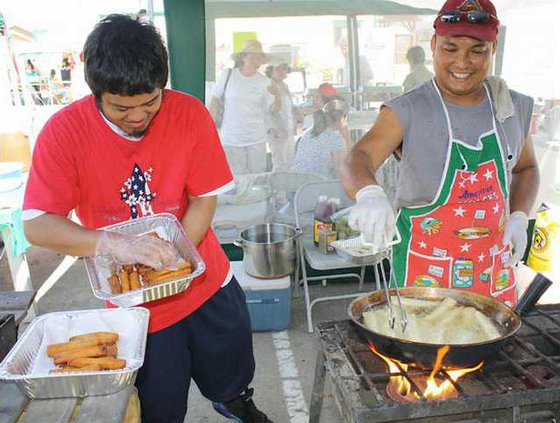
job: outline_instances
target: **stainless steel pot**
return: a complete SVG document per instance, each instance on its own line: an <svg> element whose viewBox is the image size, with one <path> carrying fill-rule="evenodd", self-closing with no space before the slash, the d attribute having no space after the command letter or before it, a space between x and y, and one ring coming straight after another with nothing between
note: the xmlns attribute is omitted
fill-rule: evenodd
<svg viewBox="0 0 560 423"><path fill-rule="evenodd" d="M296 249L295 240L302 232L290 225L274 223L256 225L248 228L242 231L240 235L241 239L234 242L236 246L243 248L244 252L243 265L246 273L257 278L270 279L283 277L294 272L296 257Z"/></svg>

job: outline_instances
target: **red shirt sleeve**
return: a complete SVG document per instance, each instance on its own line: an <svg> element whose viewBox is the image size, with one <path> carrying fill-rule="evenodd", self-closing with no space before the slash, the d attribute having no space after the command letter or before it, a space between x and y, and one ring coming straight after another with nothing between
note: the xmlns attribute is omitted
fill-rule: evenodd
<svg viewBox="0 0 560 423"><path fill-rule="evenodd" d="M72 146L71 139L62 122L62 116L55 115L45 126L40 133L34 148L32 162L24 199L23 209L34 209L60 215L67 215L77 204L79 195L77 171L72 153Z"/></svg>
<svg viewBox="0 0 560 423"><path fill-rule="evenodd" d="M191 165L188 172L187 179L187 191L190 196L200 196L220 188L233 181L233 176L229 167L214 121L207 110L202 103L197 102L198 106L193 116L196 116L193 120L192 124L194 128L193 135L195 146L193 150L194 157L190 161Z"/></svg>

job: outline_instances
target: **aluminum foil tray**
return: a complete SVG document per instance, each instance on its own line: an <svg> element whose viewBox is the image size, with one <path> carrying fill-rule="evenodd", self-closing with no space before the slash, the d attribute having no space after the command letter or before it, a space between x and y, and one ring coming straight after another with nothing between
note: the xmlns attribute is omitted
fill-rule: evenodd
<svg viewBox="0 0 560 423"><path fill-rule="evenodd" d="M178 219L172 214L163 213L136 219L105 227L102 229L124 234L137 235L155 231L163 238L170 241L183 258L190 261L193 272L186 277L173 280L160 284L119 294L112 294L107 280L111 273L108 262L104 258L97 257L84 259L87 272L94 296L102 300L106 300L120 307L129 307L160 299L183 292L189 287L193 279L205 272L205 265L196 248L187 237Z"/></svg>
<svg viewBox="0 0 560 423"><path fill-rule="evenodd" d="M360 236L354 238L334 241L330 244L335 250L340 257L355 264L363 266L368 265L374 265L389 257L390 249L376 252L369 246L364 245Z"/></svg>
<svg viewBox="0 0 560 423"><path fill-rule="evenodd" d="M29 397L33 399L45 398L80 397L112 394L134 383L139 368L143 365L146 344L149 315L149 311L144 308L87 310L49 313L38 317L31 323L0 365L0 379L12 381ZM120 358L126 359L127 367L118 370L49 374L49 368L54 369L55 365L46 354L46 348L48 344L67 341L71 336L94 331L111 331L119 333L120 338L117 344Z"/></svg>

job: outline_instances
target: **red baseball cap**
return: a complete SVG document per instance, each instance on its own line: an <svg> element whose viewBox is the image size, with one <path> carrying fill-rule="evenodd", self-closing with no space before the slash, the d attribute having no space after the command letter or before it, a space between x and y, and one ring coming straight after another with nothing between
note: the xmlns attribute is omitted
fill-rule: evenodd
<svg viewBox="0 0 560 423"><path fill-rule="evenodd" d="M337 92L335 88L329 83L322 83L318 88L319 93L323 96L328 97L337 95Z"/></svg>
<svg viewBox="0 0 560 423"><path fill-rule="evenodd" d="M496 9L490 0L447 0L439 12L434 22L435 34L442 36L469 36L484 41L494 42L497 37L499 25Z"/></svg>

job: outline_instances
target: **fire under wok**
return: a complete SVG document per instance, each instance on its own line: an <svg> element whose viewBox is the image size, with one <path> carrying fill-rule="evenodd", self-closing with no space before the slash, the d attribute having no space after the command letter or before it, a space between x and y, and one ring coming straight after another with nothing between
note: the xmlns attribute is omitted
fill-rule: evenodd
<svg viewBox="0 0 560 423"><path fill-rule="evenodd" d="M395 332L391 335L378 331L373 330L364 323L363 313L367 311L382 308L385 312L387 304L387 298L384 290L376 291L354 299L348 308L348 315L366 338L372 343L376 350L382 354L406 363L413 363L420 367L431 368L436 360L438 350L448 344L449 350L444 359L443 363L444 367L466 367L478 364L492 355L500 351L501 347L520 329L522 322L521 315L529 311L550 285L551 281L538 274L519 300L515 310L493 298L463 290L440 288L407 287L399 289L401 298L405 301L409 299L442 302L447 299L451 299L459 306L465 306L474 308L488 318L498 331L498 336L481 342L459 343L439 343L411 341L409 336L397 336L400 332L398 313L395 328ZM457 330L470 330L467 326L457 327ZM391 298L396 295L395 290L390 290ZM438 322L433 323L436 331Z"/></svg>

